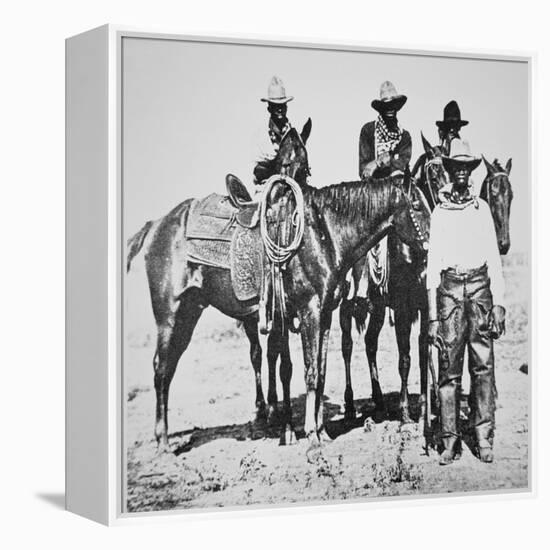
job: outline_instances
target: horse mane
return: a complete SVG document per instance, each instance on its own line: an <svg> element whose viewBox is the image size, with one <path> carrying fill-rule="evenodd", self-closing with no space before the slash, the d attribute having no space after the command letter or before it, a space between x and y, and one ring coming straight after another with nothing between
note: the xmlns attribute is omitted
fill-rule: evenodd
<svg viewBox="0 0 550 550"><path fill-rule="evenodd" d="M383 208L387 206L391 198L391 194L394 189L395 185L391 176L385 178L343 182L320 188L308 187L308 192L303 195L307 204L312 205L321 211L329 210L340 216L349 217L359 217L369 219L374 218Z"/></svg>

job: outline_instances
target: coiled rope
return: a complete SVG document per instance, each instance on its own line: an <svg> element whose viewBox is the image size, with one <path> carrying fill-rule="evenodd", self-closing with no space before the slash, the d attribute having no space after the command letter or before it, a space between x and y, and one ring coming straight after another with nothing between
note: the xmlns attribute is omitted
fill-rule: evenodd
<svg viewBox="0 0 550 550"><path fill-rule="evenodd" d="M298 249L303 238L305 221L304 204L304 200L302 190L298 183L292 178L285 175L275 174L266 181L263 193L260 202L260 232L266 253L267 257L273 264L280 265L284 264L289 261L292 256ZM286 246L282 246L271 238L268 233L267 214L269 196L272 188L277 182L284 182L290 187L295 197L296 207L293 214L294 236L292 242Z"/></svg>

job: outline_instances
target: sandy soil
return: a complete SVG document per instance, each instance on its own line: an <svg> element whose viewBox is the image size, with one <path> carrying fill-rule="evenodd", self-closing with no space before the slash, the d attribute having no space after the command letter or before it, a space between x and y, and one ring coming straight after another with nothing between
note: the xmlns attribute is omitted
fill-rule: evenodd
<svg viewBox="0 0 550 550"><path fill-rule="evenodd" d="M507 334L496 345L498 399L495 462L490 465L480 463L465 444L462 459L447 467L439 467L435 451L426 456L423 437L416 424L401 425L397 419L399 379L397 368L397 350L392 328L387 324L382 331L379 352L380 379L387 399L389 414L387 421L376 424L369 418L373 405L362 336L355 334L352 372L357 409L367 413L352 424L343 422L344 375L337 313L335 313L329 346L326 391L326 410L330 419L328 429L333 441L324 445L322 457L313 463L306 461L307 442L303 437L304 391L303 364L299 336L290 336L294 370L292 389L294 421L299 439L295 446L280 446L278 430L254 422L254 384L246 337L232 320L211 309L204 313L190 346L182 358L171 387L169 422L172 454L157 456L153 437L154 411L152 364L155 331L142 262L138 260L127 281L125 375L126 387L127 511L275 504L333 500L366 499L371 497L521 489L528 488L529 416L530 384L526 369L528 357L528 269L522 255L506 258L507 306ZM413 329L413 365L409 389L414 412L418 413L419 376L415 341L418 328ZM464 376L464 393L468 393L468 375ZM267 393L267 370L264 366L264 389ZM468 406L464 395L463 410Z"/></svg>

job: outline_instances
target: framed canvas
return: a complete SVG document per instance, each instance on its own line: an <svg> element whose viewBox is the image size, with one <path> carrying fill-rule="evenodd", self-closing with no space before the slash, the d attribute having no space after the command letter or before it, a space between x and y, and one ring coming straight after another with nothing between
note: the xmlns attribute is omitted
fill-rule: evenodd
<svg viewBox="0 0 550 550"><path fill-rule="evenodd" d="M146 32L107 25L66 40L67 327L66 480L68 510L110 525L163 514L368 502L386 499L530 492L532 488L531 318L532 56L480 52L442 52L352 44L291 43L235 37L200 37Z"/></svg>

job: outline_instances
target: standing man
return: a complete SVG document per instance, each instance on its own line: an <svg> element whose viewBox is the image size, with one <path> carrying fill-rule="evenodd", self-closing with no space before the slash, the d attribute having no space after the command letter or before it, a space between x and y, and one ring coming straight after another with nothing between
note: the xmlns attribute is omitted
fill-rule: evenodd
<svg viewBox="0 0 550 550"><path fill-rule="evenodd" d="M359 175L361 179L372 177L380 178L388 176L397 171L404 172L410 161L412 147L410 134L398 125L397 113L407 101L407 96L397 93L395 86L389 81L384 81L380 89L380 98L372 101L371 106L380 114L376 120L366 123L361 130L359 142Z"/></svg>
<svg viewBox="0 0 550 550"><path fill-rule="evenodd" d="M460 132L462 127L468 125L470 121L462 120L461 116L460 108L455 100L451 100L444 108L443 116L443 120L436 121L440 142L440 146L446 155L449 153L451 141L456 138L460 139Z"/></svg>
<svg viewBox="0 0 550 550"><path fill-rule="evenodd" d="M287 117L287 105L293 98L293 96L287 96L283 81L277 76L273 76L268 87L267 98L261 98L261 101L267 103L267 110L270 116L266 132L264 129L257 138L256 143L257 148L256 152L255 165L253 172L254 176L254 184L258 186L262 186L264 181L273 175L272 162L276 156L281 142L284 136L292 127Z"/></svg>
<svg viewBox="0 0 550 550"><path fill-rule="evenodd" d="M443 197L443 202L434 209L431 221L427 274L430 320L428 340L440 347L439 362L439 388L442 440L444 449L440 457L440 465L448 465L460 456L460 437L459 430L460 396L465 347L468 347L474 425L479 457L482 462L492 462L495 421L495 392L493 339L501 336L505 327L505 310L503 306L504 282L494 226L488 205L471 194L469 183L470 173L479 166L481 159L471 155L468 143L455 138L451 143L450 155L441 157L451 180L451 188Z"/></svg>

